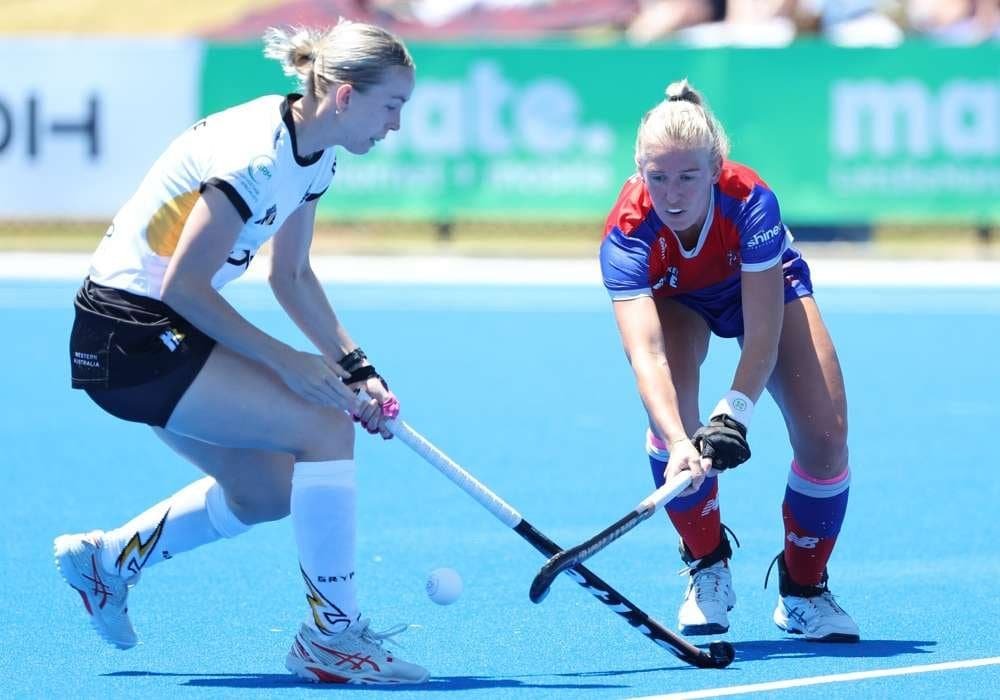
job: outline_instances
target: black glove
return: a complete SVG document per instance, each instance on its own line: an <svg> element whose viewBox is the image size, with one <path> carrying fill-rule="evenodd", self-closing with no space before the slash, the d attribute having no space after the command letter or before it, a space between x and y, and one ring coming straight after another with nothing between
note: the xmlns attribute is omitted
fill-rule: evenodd
<svg viewBox="0 0 1000 700"><path fill-rule="evenodd" d="M729 415L721 414L711 418L708 425L699 428L692 437L692 442L702 456L713 460L713 467L718 470L733 468L745 462L750 458L751 454L746 438L746 427Z"/></svg>

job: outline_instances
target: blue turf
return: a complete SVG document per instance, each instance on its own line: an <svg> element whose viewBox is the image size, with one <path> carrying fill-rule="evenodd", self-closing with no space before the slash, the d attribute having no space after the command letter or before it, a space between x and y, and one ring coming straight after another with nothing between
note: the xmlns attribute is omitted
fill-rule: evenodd
<svg viewBox="0 0 1000 700"><path fill-rule="evenodd" d="M363 609L383 628L400 621L420 625L403 635L401 654L429 667L435 680L420 689L334 691L401 696L450 691L482 698L616 698L1000 655L998 594L997 453L991 446L1000 420L1000 290L857 289L823 290L817 295L844 364L849 397L853 478L848 516L831 567L831 587L858 621L865 641L857 645L815 645L785 637L769 621L777 586L762 590L764 571L782 543L780 505L790 456L777 410L769 398L760 403L751 434L754 459L720 480L723 517L743 542L732 563L738 599L728 639L737 646L737 661L726 671L692 670L652 644L564 577L541 606L528 602L527 587L542 560L529 546L402 445L359 436L360 506L359 574ZM51 539L60 532L112 527L196 477L145 429L113 420L68 387L67 338L74 284L1 282L4 456L0 487L8 499L0 517L3 532L0 697L284 697L318 690L292 682L282 662L304 608L289 522L259 527L242 537L180 556L148 570L130 605L143 645L124 653L104 646L86 624L83 608L52 567ZM393 384L409 422L503 497L547 535L568 547L615 520L653 489L643 448L643 417L603 291L588 288L328 286L346 325ZM672 627L683 586L672 531L659 515L592 560L592 568L656 618ZM800 688L794 697L978 697L1000 680L996 667ZM230 297L250 318L284 339L302 339L259 284L236 285ZM704 409L727 388L737 356L735 342L716 341L703 372ZM464 576L465 594L451 607L434 606L423 594L424 576L438 566L453 566Z"/></svg>

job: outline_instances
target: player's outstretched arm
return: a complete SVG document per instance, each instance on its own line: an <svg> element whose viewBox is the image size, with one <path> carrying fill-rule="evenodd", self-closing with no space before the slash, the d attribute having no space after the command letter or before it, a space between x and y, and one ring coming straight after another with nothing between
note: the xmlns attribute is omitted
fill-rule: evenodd
<svg viewBox="0 0 1000 700"><path fill-rule="evenodd" d="M667 361L663 338L663 332L654 300L646 295L630 299L613 301L613 308L626 353L635 375L639 394L652 423L670 446L670 456L664 477L669 481L682 471L690 470L692 478L691 492L700 487L711 466L710 460L703 459L689 439L680 416L677 396Z"/></svg>

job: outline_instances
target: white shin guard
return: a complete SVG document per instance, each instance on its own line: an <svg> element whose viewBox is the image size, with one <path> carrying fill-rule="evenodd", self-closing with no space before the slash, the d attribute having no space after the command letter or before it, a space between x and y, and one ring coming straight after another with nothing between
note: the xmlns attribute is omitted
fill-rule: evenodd
<svg viewBox="0 0 1000 700"><path fill-rule="evenodd" d="M311 610L309 623L323 634L334 634L344 631L359 617L355 583L356 515L356 468L353 459L324 462L302 462L295 465L292 482L291 513L301 569L307 590L307 597Z"/></svg>

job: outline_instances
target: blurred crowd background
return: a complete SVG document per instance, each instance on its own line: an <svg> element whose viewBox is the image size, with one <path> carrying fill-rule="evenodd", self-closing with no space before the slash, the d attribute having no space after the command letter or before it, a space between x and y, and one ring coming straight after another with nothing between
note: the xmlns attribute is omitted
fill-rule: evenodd
<svg viewBox="0 0 1000 700"><path fill-rule="evenodd" d="M134 0L0 0L0 81L0 181L0 247L89 248L160 144L190 118L268 91L282 90L276 71L260 64L259 36L273 25L331 25L343 17L383 25L416 46L423 79L399 144L340 172L341 199L332 196L321 212L324 227L363 249L457 246L472 239L477 252L591 252L602 218L598 213L627 173L635 124L670 79L689 76L704 88L734 138L737 153L780 185L799 238L846 242L897 241L896 251L926 253L920 241L976 255L995 255L1000 204L1000 0ZM148 86L149 98L140 97L125 75L100 75L107 65L142 77L145 69L114 57L114 40L195 41L201 48L163 59L148 79L173 92L177 116L159 114L160 132L136 117L163 90ZM58 43L94 38L111 53L101 59ZM506 151L480 141L477 129L488 124L503 131ZM528 94L536 106L557 100L568 122L520 102ZM121 180L106 203L96 204L97 191L106 193L113 177ZM464 137L448 141L447 124L462 126ZM590 179L591 190L570 181L574 175ZM771 110L775 96L795 109ZM600 86L618 87L609 104ZM552 221L538 222L542 200ZM43 201L39 184L56 190ZM394 202L382 205L383 192L394 192ZM136 125L126 131L111 126L122 121ZM67 63L64 56L80 56L83 64Z"/></svg>
<svg viewBox="0 0 1000 700"><path fill-rule="evenodd" d="M1000 40L1000 0L219 0L203 3L199 0L144 1L125 4L103 0L4 0L0 5L0 32L43 31L166 33L181 31L210 38L239 40L258 37L264 27L278 23L330 24L340 16L379 23L410 39L434 41L484 39L515 41L564 36L642 44L672 40L699 47L732 46L782 46L804 37L817 37L842 46L893 46L915 36L950 44L971 44ZM145 23L135 24L134 17L144 17Z"/></svg>

